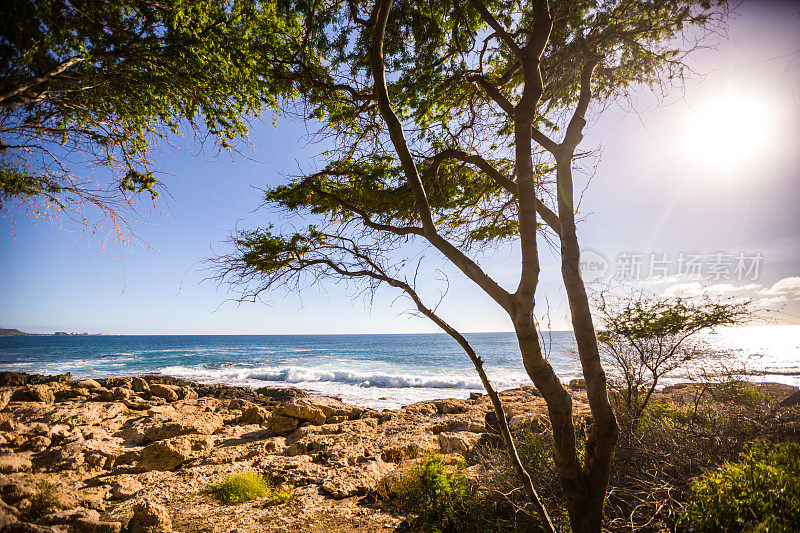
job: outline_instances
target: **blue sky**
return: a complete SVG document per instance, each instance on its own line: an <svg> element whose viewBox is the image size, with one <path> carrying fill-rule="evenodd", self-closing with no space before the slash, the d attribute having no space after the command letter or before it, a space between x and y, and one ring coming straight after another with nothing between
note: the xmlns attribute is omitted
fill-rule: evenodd
<svg viewBox="0 0 800 533"><path fill-rule="evenodd" d="M745 3L716 51L706 50L696 57L696 68L708 75L687 85L685 93L674 92L660 107L652 96L643 93L636 104L639 114L614 105L590 123L583 147L600 147L600 157L582 201L580 235L584 249L592 249L608 262L609 276L626 258L637 257L646 268L653 253L675 269L680 255L700 255L706 269L720 252L732 262L738 255L758 263L758 275L737 279L732 275L684 279L673 276L643 281L652 291L688 295L710 290L719 294L752 296L779 311L779 320L800 324L800 153L800 14L791 2ZM161 334L420 332L436 330L426 320L406 314L408 303L391 290L381 289L371 305L355 295L357 288L326 284L297 293L282 290L265 297L265 303L238 304L228 299L234 296L212 281L205 259L226 249L223 242L233 229L286 223L278 214L259 208L259 186L280 184L293 175L316 166L320 145L309 145L306 126L294 119L255 122L249 144L239 147L244 156L198 151L191 139L175 139L172 146L160 146L153 161L166 173L164 181L170 193L134 229L153 249L137 244L122 246L102 234L86 235L77 224L30 223L23 211L6 212L0 223L0 325L32 332L85 331L104 333ZM432 252L428 252L429 271L440 266L451 282L439 313L463 331L510 331L508 319L487 297ZM569 328L557 257L546 250L536 312L541 315L548 309L553 329ZM511 246L477 258L486 270L513 287L520 254ZM420 284L434 302L441 286L432 278Z"/></svg>

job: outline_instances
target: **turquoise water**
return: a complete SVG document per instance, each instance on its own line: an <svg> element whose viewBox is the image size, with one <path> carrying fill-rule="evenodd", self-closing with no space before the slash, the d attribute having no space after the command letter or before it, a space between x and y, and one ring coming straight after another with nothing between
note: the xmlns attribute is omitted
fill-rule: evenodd
<svg viewBox="0 0 800 533"><path fill-rule="evenodd" d="M79 378L158 373L206 383L224 383L246 386L295 386L325 394L341 396L345 401L377 407L394 407L425 399L445 397L466 397L471 391L481 391L482 387L467 356L451 338L443 334L404 335L143 336L54 336L0 337L0 369L49 374L70 372ZM797 382L800 365L800 326L783 326L764 331L754 327L714 335L712 341L718 348L750 362L750 366L770 381ZM479 333L466 336L485 361L488 374L499 390L530 384L522 365L513 333ZM564 382L580 375L572 332L548 332L542 336L551 363Z"/></svg>

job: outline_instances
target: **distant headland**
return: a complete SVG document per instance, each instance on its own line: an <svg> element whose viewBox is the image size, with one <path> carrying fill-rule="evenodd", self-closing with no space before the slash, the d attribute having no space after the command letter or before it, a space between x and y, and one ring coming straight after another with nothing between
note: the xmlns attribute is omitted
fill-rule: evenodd
<svg viewBox="0 0 800 533"><path fill-rule="evenodd" d="M87 336L92 334L85 332L73 332L57 331L52 334L46 334L30 333L24 332L18 329L10 328L0 328L0 337L5 336L74 336Z"/></svg>

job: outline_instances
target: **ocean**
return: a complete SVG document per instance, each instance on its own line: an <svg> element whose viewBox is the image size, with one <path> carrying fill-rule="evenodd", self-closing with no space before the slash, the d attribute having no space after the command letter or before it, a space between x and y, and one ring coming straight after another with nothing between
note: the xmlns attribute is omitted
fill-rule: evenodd
<svg viewBox="0 0 800 533"><path fill-rule="evenodd" d="M0 369L43 374L71 373L76 378L121 376L154 373L205 383L222 383L251 387L274 386L295 386L317 393L336 396L347 402L377 408L394 408L421 400L449 397L467 397L470 392L482 392L482 386L467 356L451 338L444 334L396 334L392 335L266 335L44 336L0 337ZM752 374L751 379L800 385L800 326L761 326L722 330L708 337L708 341L731 368L745 366ZM498 390L531 384L522 367L514 333L475 333L465 335L485 362L488 375ZM551 364L564 382L581 375L572 331L543 332L544 346ZM686 372L675 372L665 380L665 384L686 378Z"/></svg>

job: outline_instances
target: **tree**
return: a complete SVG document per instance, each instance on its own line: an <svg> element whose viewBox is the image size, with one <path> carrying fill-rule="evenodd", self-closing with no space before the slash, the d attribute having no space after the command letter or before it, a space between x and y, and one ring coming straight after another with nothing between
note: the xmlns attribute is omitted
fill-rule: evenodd
<svg viewBox="0 0 800 533"><path fill-rule="evenodd" d="M276 16L276 4L213 0L151 2L144 0L80 0L67 2L46 0L15 0L5 3L0 28L0 208L20 201L36 212L46 211L50 205L73 214L90 204L115 222L126 222L121 216L137 192L157 196L157 181L147 154L154 140L188 127L202 138L212 138L225 148L246 133L246 115L277 107L279 97L292 88L278 77L270 75L271 66L263 60L281 52L281 36L291 32L292 18ZM97 166L109 168L114 178L103 183L92 182L85 174Z"/></svg>
<svg viewBox="0 0 800 533"><path fill-rule="evenodd" d="M684 367L703 353L702 344L698 339L698 334L711 332L717 327L741 324L752 318L749 300L725 299L713 299L708 296L693 299L660 297L635 290L626 296L616 298L602 294L598 295L596 309L603 328L598 334L602 354L614 371L611 382L621 397L626 413L632 424L632 429L636 427L660 379L669 372Z"/></svg>
<svg viewBox="0 0 800 533"><path fill-rule="evenodd" d="M283 78L292 82L312 117L332 141L325 166L266 192L266 201L293 213L313 215L315 223L306 230L283 232L270 228L241 232L233 238L235 251L220 259L224 277L245 287L243 297L254 297L275 285L330 276L413 287L414 262L401 259L409 244L424 243L446 258L508 314L515 330L525 370L546 401L552 428L554 455L573 532L601 530L603 504L618 428L609 400L587 294L580 276L573 169L591 104L597 109L641 86L663 87L683 75L685 51L673 41L693 26L705 27L715 20L717 5L669 0L637 1L468 1L317 0L292 3L303 22L303 31L294 37L292 59L282 62ZM554 238L560 251L561 268L593 420L582 457L577 450L570 397L543 354L533 310L539 276L539 238ZM518 286L510 291L493 279L473 257L474 250L504 242L518 243L522 258ZM553 529L545 513L541 513L546 529Z"/></svg>

